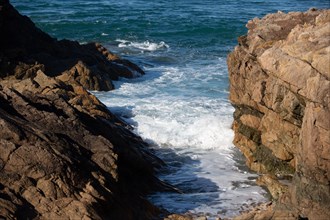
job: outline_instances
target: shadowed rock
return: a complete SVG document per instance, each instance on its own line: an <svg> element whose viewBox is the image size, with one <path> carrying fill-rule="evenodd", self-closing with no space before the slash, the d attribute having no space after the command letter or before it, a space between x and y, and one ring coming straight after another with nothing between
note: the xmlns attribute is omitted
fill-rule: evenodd
<svg viewBox="0 0 330 220"><path fill-rule="evenodd" d="M0 158L1 164L0 182L1 186L0 215L6 218L23 215L25 211L28 218L38 217L48 219L58 218L93 219L148 219L157 213L157 209L142 198L153 190L166 188L164 184L154 177L154 168L162 166L162 161L151 154L144 142L130 131L127 126L108 111L106 107L79 85L70 85L46 76L42 71L38 71L35 77L22 80L0 80Z"/></svg>
<svg viewBox="0 0 330 220"><path fill-rule="evenodd" d="M20 15L9 2L8 0L0 0L0 29L1 33L0 48L0 77L4 78L9 76L13 76L17 79L24 79L34 76L38 70L42 70L46 75L51 76L58 77L63 81L76 81L87 89L94 90L109 90L113 89L112 80L116 80L120 77L131 78L145 73L136 65L127 60L123 59L112 53L98 43L92 43L81 45L78 42L66 40L56 40L40 30L28 17Z"/></svg>
<svg viewBox="0 0 330 220"><path fill-rule="evenodd" d="M29 18L22 16L5 0L0 0L0 159L0 218L11 219L153 219L160 211L145 199L146 195L155 190L173 190L170 186L155 178L155 170L163 165L162 161L151 153L146 143L132 132L130 127L114 115L94 96L85 89L102 90L113 89L112 80L122 77L133 77L136 73L143 74L142 70L134 64L113 54L97 43L83 45L67 40L58 41L36 28Z"/></svg>

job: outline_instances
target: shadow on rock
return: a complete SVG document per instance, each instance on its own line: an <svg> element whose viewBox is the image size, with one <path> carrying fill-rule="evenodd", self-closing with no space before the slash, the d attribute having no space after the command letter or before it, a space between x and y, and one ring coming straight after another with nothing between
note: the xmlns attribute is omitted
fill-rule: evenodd
<svg viewBox="0 0 330 220"><path fill-rule="evenodd" d="M38 70L42 70L46 75L60 78L63 81L73 82L78 83L87 89L94 90L102 90L107 91L113 89L113 85L112 80L118 80L119 77L133 78L144 74L143 70L133 63L112 53L98 43L92 43L81 45L77 42L68 40L56 40L40 30L28 17L20 15L16 9L7 0L0 1L0 28L1 32L0 51L0 78L12 76L17 79L22 79L34 77Z"/></svg>

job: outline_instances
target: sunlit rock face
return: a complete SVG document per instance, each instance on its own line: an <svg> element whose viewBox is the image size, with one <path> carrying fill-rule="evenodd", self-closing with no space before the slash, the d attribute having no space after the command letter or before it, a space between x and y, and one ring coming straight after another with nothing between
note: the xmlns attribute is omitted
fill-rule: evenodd
<svg viewBox="0 0 330 220"><path fill-rule="evenodd" d="M260 178L259 182L267 186L277 203L273 211L277 217L293 216L307 217L311 219L326 219L330 217L330 131L330 81L330 10L318 10L312 9L304 13L298 12L270 14L261 19L255 18L247 23L248 34L239 38L239 44L228 57L228 66L230 78L230 100L235 108L233 128L235 132L234 144L241 149L247 159L247 165L252 169L266 175Z"/></svg>

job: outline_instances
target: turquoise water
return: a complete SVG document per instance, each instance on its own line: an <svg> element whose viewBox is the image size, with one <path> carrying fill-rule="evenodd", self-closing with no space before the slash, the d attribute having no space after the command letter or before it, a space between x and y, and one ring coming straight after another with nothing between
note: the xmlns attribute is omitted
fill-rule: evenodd
<svg viewBox="0 0 330 220"><path fill-rule="evenodd" d="M173 212L203 213L213 218L220 216L227 217L235 215L246 207L266 200L266 192L255 184L256 175L246 170L241 154L232 146L233 133L230 128L232 121L233 108L228 101L228 76L226 64L226 55L236 44L237 37L246 33L245 25L249 19L263 16L268 13L307 10L312 7L321 8L330 8L328 0L293 0L289 1L279 0L275 1L267 0L217 0L167 0L150 1L144 0L100 1L21 0L12 2L21 13L27 15L42 29L58 39L69 38L80 42L99 41L111 50L138 63L146 72L145 76L131 80L123 79L115 83L116 90L109 92L94 92L110 109L129 123L135 128L135 132L142 136L155 149L157 154L167 162L168 167L160 172L159 177L181 189L185 194L159 193L149 196L152 202Z"/></svg>

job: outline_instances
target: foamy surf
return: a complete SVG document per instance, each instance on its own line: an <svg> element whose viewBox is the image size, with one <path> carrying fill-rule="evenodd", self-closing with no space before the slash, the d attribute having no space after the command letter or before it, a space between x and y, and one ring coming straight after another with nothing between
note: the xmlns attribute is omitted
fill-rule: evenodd
<svg viewBox="0 0 330 220"><path fill-rule="evenodd" d="M139 49L143 51L155 51L161 49L165 49L169 48L169 45L162 41L158 43L154 43L147 40L143 42L133 42L125 40L117 39L116 42L119 42L118 47L121 48L125 47Z"/></svg>
<svg viewBox="0 0 330 220"><path fill-rule="evenodd" d="M219 115L221 114L196 112L192 111L193 108L200 103L191 103L187 100L177 100L171 102L169 97L169 100L161 102L162 106L155 106L152 101L145 103L144 106L138 108L144 108L143 112L148 110L151 114L142 114L136 113L134 120L138 121L138 126L136 128L137 133L144 137L147 140L149 140L161 146L168 146L172 148L197 148L210 149L217 148L225 139L231 142L233 134L230 128L230 118L224 118ZM228 112L232 112L230 106L222 108L229 108ZM163 111L160 113L152 113L152 111ZM220 132L223 135L219 135ZM225 149L227 146L223 146Z"/></svg>
<svg viewBox="0 0 330 220"><path fill-rule="evenodd" d="M181 67L169 67L165 66L145 67L147 75L131 80L123 79L115 84L116 90L107 93L101 92L95 93L113 112L121 117L134 127L134 131L150 144L155 149L157 153L168 165L159 175L161 179L168 182L183 191L185 194L167 193L158 193L148 197L152 202L159 206L176 213L188 212L197 214L202 213L211 219L218 217L230 217L238 213L246 206L264 201L265 192L255 184L256 175L241 169L244 165L244 161L240 160L242 156L232 144L233 134L231 128L233 109L227 99L226 80L225 60L217 59L213 64L205 65L198 69L187 66Z"/></svg>
<svg viewBox="0 0 330 220"><path fill-rule="evenodd" d="M145 0L133 1L62 1L40 0L31 1L21 0L11 0L17 9L32 18L40 28L59 39L67 38L83 42L99 42L121 56L145 67L147 74L141 77L130 80L123 79L115 83L116 91L95 93L112 111L126 120L134 126L136 132L151 143L158 155L166 161L169 167L159 174L161 178L181 188L186 193L181 195L161 193L151 196L150 201L175 213L185 212L208 213L209 218L232 216L248 204L264 201L263 190L255 185L255 175L246 170L242 157L231 143L233 135L230 129L233 111L228 102L228 82L226 62L226 56L237 44L237 37L246 33L245 25L248 20L254 17L261 17L270 12L283 11L305 11L312 7L317 8L329 8L329 1L247 1L243 0L231 1L223 1L220 5L218 0L202 1L194 1L178 0L170 4L166 1L149 1Z"/></svg>

